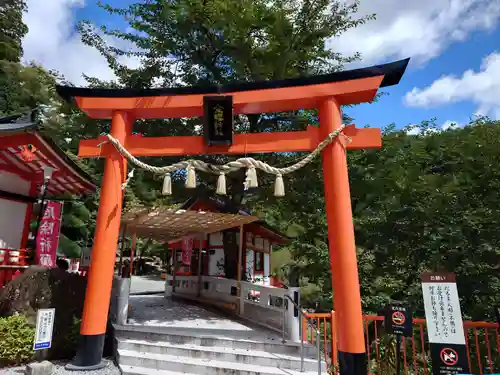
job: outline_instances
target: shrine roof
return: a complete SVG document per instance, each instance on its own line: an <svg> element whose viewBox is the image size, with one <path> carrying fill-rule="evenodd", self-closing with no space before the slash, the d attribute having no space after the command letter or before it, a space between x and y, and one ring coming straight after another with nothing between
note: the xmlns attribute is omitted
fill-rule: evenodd
<svg viewBox="0 0 500 375"><path fill-rule="evenodd" d="M186 210L181 208L159 207L136 207L123 213L121 220L121 231L125 230L125 234L130 235L135 232L138 237L151 238L166 242L179 239L185 236L201 233L208 234L213 233L247 224L259 220L257 216L232 214L203 211L198 211Z"/></svg>
<svg viewBox="0 0 500 375"><path fill-rule="evenodd" d="M201 192L198 196L194 196L187 200L184 204L180 206L180 209L191 210L196 210L200 209L216 211L223 213L228 213L246 216L252 216L250 212L239 209L232 203L230 199L226 197L213 195L209 192ZM289 243L291 239L280 231L269 224L265 220L258 218L259 219L247 224L246 223L245 228L264 238L266 238L276 243L281 244Z"/></svg>
<svg viewBox="0 0 500 375"><path fill-rule="evenodd" d="M87 88L67 86L57 86L57 91L61 97L68 101L75 101L78 106L92 118L110 118L113 110L121 110L133 113L136 118L175 118L203 116L203 97L209 95L233 95L234 114L265 113L315 108L321 99L334 96L340 104L354 104L373 100L379 88L398 84L406 69L410 59L405 59L390 63L352 70L342 71L322 75L306 76L291 79L233 83L201 86L139 89L127 88L116 89L98 88Z"/></svg>
<svg viewBox="0 0 500 375"><path fill-rule="evenodd" d="M52 176L47 188L47 198L60 197L66 195L80 196L94 193L97 189L92 177L88 174L59 147L55 143L52 139L40 133L40 125L36 118L36 111L29 112L0 118L0 173L14 175L22 180L32 182L39 186L44 182L44 168L49 167L53 169ZM24 196L35 197L39 196L39 189L33 189L29 192L11 191L3 188L7 193L20 194Z"/></svg>

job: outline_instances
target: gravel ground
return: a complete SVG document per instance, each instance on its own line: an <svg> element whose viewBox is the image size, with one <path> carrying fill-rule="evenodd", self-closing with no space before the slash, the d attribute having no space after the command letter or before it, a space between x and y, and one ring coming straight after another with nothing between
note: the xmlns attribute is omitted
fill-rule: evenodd
<svg viewBox="0 0 500 375"><path fill-rule="evenodd" d="M54 361L54 370L51 375L119 375L122 373L112 360L106 359L107 365L105 368L99 370L89 371L70 371L66 370L64 366L69 362L67 361ZM0 369L0 375L21 375L25 373L25 367L15 367L17 368L4 369Z"/></svg>

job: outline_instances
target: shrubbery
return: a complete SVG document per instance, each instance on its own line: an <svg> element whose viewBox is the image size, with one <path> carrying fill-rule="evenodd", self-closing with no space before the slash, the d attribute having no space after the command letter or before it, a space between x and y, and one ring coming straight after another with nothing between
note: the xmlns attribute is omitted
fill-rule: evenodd
<svg viewBox="0 0 500 375"><path fill-rule="evenodd" d="M22 315L15 315L0 319L0 366L6 366L15 365L28 362L34 357L33 344L35 332L35 328L30 325L26 316Z"/></svg>
<svg viewBox="0 0 500 375"><path fill-rule="evenodd" d="M72 358L76 353L79 324L83 307L86 283L86 279L77 275L71 274L56 268L52 269L31 267L21 275L6 286L0 293L0 316L7 317L19 315L25 316L29 325L35 328L37 311L46 308L55 308L55 316L52 345L46 354L48 360L67 359Z"/></svg>

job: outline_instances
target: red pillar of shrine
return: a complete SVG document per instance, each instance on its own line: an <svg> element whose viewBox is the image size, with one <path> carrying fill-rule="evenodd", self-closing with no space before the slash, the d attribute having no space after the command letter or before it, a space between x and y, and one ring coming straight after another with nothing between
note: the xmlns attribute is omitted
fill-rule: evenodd
<svg viewBox="0 0 500 375"><path fill-rule="evenodd" d="M338 339L340 375L366 375L367 371L359 280L351 203L345 142L342 137L338 137L328 146L324 150L322 154L325 198L332 280L332 284L334 292L334 306ZM332 97L324 101L319 108L320 129L324 138L342 125L342 115L339 103Z"/></svg>
<svg viewBox="0 0 500 375"><path fill-rule="evenodd" d="M103 366L102 359L114 271L117 243L119 234L123 195L121 186L126 172L126 160L114 149L110 156L106 158L104 167L94 241L92 252L80 332L81 338L80 347L72 364L68 365L68 369L95 369ZM126 112L114 111L112 117L110 134L124 144L127 136L131 134L132 118Z"/></svg>

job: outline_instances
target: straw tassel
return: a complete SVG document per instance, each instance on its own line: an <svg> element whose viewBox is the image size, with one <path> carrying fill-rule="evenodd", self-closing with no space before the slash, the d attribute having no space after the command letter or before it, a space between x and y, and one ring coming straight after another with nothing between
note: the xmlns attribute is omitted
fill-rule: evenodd
<svg viewBox="0 0 500 375"><path fill-rule="evenodd" d="M276 177L275 184L274 195L277 197L281 197L285 196L284 181L281 173L277 174Z"/></svg>
<svg viewBox="0 0 500 375"><path fill-rule="evenodd" d="M247 176L246 180L248 183L247 188L257 188L258 186L257 174L255 166L252 165L247 169L246 178Z"/></svg>
<svg viewBox="0 0 500 375"><path fill-rule="evenodd" d="M186 182L185 184L186 188L196 188L196 173L195 168L193 165L189 165L187 168L187 173Z"/></svg>
<svg viewBox="0 0 500 375"><path fill-rule="evenodd" d="M166 173L164 177L163 183L162 194L163 195L171 195L172 193L172 184L171 177L170 173Z"/></svg>
<svg viewBox="0 0 500 375"><path fill-rule="evenodd" d="M217 185L216 194L221 195L226 195L226 177L224 172L220 172L220 174L218 178Z"/></svg>

